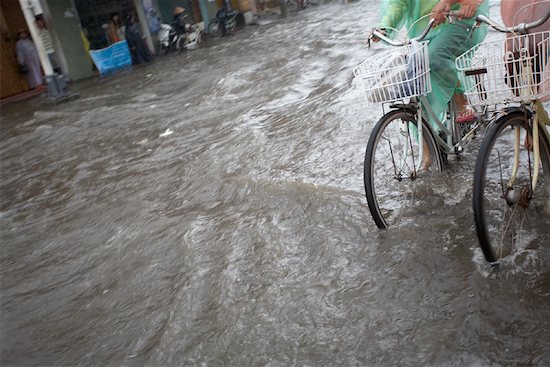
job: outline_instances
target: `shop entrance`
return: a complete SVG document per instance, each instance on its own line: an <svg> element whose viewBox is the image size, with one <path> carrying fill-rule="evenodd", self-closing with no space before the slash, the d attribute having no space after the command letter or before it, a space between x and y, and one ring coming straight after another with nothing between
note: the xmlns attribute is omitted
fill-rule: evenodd
<svg viewBox="0 0 550 367"><path fill-rule="evenodd" d="M137 14L132 0L73 0L78 13L80 22L89 43L91 50L101 49L109 46L107 34L107 25L109 24L112 14L118 14L123 24L124 25L131 14Z"/></svg>

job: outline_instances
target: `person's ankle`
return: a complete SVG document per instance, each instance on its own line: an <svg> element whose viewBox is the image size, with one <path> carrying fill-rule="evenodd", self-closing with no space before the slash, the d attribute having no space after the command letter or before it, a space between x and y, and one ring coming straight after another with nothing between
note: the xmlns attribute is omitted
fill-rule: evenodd
<svg viewBox="0 0 550 367"><path fill-rule="evenodd" d="M431 159L425 159L421 164L419 170L420 171L429 171L430 167L431 167L432 163Z"/></svg>

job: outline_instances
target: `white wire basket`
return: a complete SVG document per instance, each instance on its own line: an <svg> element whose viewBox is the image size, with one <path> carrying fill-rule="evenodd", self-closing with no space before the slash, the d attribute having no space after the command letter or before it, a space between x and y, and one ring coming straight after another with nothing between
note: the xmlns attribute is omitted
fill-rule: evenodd
<svg viewBox="0 0 550 367"><path fill-rule="evenodd" d="M456 66L459 73L459 78L471 105L482 106L533 100L550 95L550 32L545 31L526 35L517 35L496 41L480 43L463 54L456 59Z"/></svg>
<svg viewBox="0 0 550 367"><path fill-rule="evenodd" d="M369 58L356 67L353 71L355 77L359 79L364 93L367 105L372 105L385 102L390 102L427 94L431 92L430 72L428 50L427 48L428 42L413 42L411 45L394 48L396 52L387 57L377 54Z"/></svg>

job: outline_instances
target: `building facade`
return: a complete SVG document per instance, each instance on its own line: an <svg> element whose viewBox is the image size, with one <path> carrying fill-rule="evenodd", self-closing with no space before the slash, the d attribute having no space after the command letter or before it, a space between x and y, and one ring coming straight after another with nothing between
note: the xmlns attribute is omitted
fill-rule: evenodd
<svg viewBox="0 0 550 367"><path fill-rule="evenodd" d="M6 98L28 91L30 88L23 74L21 73L17 62L16 53L17 31L21 29L27 29L26 23L18 0L2 0L0 3L0 73L2 80L0 84L0 98Z"/></svg>
<svg viewBox="0 0 550 367"><path fill-rule="evenodd" d="M58 63L63 75L70 80L75 81L95 76L98 72L90 56L89 50L103 49L109 45L106 29L113 14L118 14L123 22L132 15L136 17L142 34L152 52L155 52L157 35L161 22L171 23L175 6L184 7L196 23L203 21L206 28L209 19L213 19L223 0L0 0L1 57L0 72L2 76L2 99L26 91L29 87L16 62L15 53L16 32L21 29L29 29L35 25L25 21L22 9L32 12L32 16L41 15L48 27ZM233 7L242 11L250 10L250 0L231 0Z"/></svg>

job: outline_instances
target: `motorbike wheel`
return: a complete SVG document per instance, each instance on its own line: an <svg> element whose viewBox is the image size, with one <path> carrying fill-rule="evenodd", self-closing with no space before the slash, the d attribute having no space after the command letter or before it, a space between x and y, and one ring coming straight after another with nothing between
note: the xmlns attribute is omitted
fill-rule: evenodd
<svg viewBox="0 0 550 367"><path fill-rule="evenodd" d="M156 49L157 50L156 54L158 54L155 56L161 56L164 52L165 54L162 43L160 42L159 42Z"/></svg>
<svg viewBox="0 0 550 367"><path fill-rule="evenodd" d="M159 41L157 47L157 56L160 56L168 54L169 50L169 46L167 46L162 42Z"/></svg>
<svg viewBox="0 0 550 367"><path fill-rule="evenodd" d="M214 37L218 37L222 35L222 31L220 23L215 19L214 19L209 22L207 30L210 35Z"/></svg>
<svg viewBox="0 0 550 367"><path fill-rule="evenodd" d="M196 33L196 41L199 45L203 40L204 42L205 36L204 32L203 31L197 30Z"/></svg>
<svg viewBox="0 0 550 367"><path fill-rule="evenodd" d="M232 18L227 21L226 26L226 30L228 35L230 34L234 34L236 31L240 29L237 22L235 17Z"/></svg>
<svg viewBox="0 0 550 367"><path fill-rule="evenodd" d="M184 35L183 35L178 38L176 48L180 53L184 52L186 49L187 41L187 37Z"/></svg>

